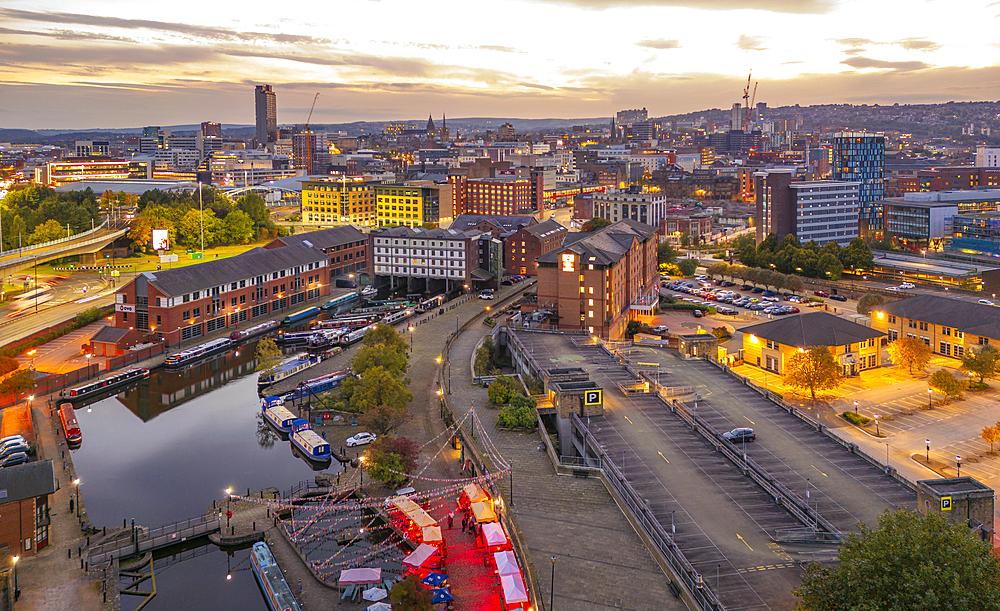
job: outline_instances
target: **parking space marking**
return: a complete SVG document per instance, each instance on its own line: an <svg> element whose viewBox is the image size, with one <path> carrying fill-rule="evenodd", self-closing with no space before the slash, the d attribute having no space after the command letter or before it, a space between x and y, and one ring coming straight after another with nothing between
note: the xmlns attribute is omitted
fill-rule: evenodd
<svg viewBox="0 0 1000 611"><path fill-rule="evenodd" d="M755 422L744 415L743 417L747 420L752 424L756 425L756 423Z"/></svg>
<svg viewBox="0 0 1000 611"><path fill-rule="evenodd" d="M738 569L737 572L742 573L759 572L761 571L790 568L794 568L797 564L793 563L782 563L784 564L766 565Z"/></svg>
<svg viewBox="0 0 1000 611"><path fill-rule="evenodd" d="M628 424L634 424L628 417L628 416L623 414L624 418L630 423Z"/></svg>
<svg viewBox="0 0 1000 611"><path fill-rule="evenodd" d="M822 475L825 477L829 477L828 475L819 469L814 465L810 465L811 467L817 471Z"/></svg>

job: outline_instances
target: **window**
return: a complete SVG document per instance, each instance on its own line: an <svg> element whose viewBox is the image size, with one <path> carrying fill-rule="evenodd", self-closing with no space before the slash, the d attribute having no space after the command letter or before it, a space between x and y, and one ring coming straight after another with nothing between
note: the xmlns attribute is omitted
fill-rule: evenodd
<svg viewBox="0 0 1000 611"><path fill-rule="evenodd" d="M193 311L193 317L196 318L200 317L200 307L198 308L194 308Z"/></svg>
<svg viewBox="0 0 1000 611"><path fill-rule="evenodd" d="M964 352L964 346L957 344L953 346L953 356L956 358L963 358Z"/></svg>
<svg viewBox="0 0 1000 611"><path fill-rule="evenodd" d="M989 338L980 336L978 339L979 346L980 345L986 346L989 345Z"/></svg>
<svg viewBox="0 0 1000 611"><path fill-rule="evenodd" d="M940 342L939 351L942 355L950 356L951 352L951 344L947 342Z"/></svg>
<svg viewBox="0 0 1000 611"><path fill-rule="evenodd" d="M190 319L190 310L187 310L182 312L182 318L186 320L189 319Z"/></svg>
<svg viewBox="0 0 1000 611"><path fill-rule="evenodd" d="M951 334L951 329L948 327L942 327L942 334L946 336L950 336Z"/></svg>
<svg viewBox="0 0 1000 611"><path fill-rule="evenodd" d="M925 322L919 322L919 330L923 331L927 331L928 329L928 324Z"/></svg>
<svg viewBox="0 0 1000 611"><path fill-rule="evenodd" d="M888 318L889 323L894 324L896 324L897 320L896 316L894 315L890 315Z"/></svg>
<svg viewBox="0 0 1000 611"><path fill-rule="evenodd" d="M911 328L917 328L917 321L910 319L912 320L908 320L908 327Z"/></svg>

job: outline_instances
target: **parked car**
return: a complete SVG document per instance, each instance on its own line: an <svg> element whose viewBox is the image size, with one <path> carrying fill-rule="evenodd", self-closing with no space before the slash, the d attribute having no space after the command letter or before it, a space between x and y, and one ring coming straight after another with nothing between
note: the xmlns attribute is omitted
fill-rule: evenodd
<svg viewBox="0 0 1000 611"><path fill-rule="evenodd" d="M723 434L723 437L727 440L733 443L739 443L744 441L753 442L756 438L754 430L751 428L737 428Z"/></svg>
<svg viewBox="0 0 1000 611"><path fill-rule="evenodd" d="M492 289L484 289L479 295L479 299L483 299L490 300L494 299L494 294Z"/></svg>
<svg viewBox="0 0 1000 611"><path fill-rule="evenodd" d="M760 287L754 287L752 290L753 293L757 294L761 294L766 290Z"/></svg>
<svg viewBox="0 0 1000 611"><path fill-rule="evenodd" d="M346 440L346 445L349 447L353 447L368 444L376 440L376 435L366 432L362 432L351 437Z"/></svg>
<svg viewBox="0 0 1000 611"><path fill-rule="evenodd" d="M833 295L829 297L832 301L833 300L841 302L845 302L847 301L847 297L843 295Z"/></svg>
<svg viewBox="0 0 1000 611"><path fill-rule="evenodd" d="M788 306L790 307L786 307L787 311L791 314L799 313L800 312L799 308L792 306Z"/></svg>
<svg viewBox="0 0 1000 611"><path fill-rule="evenodd" d="M13 435L0 439L0 447L10 442L14 441L18 441L25 444L27 443L24 437L20 435Z"/></svg>
<svg viewBox="0 0 1000 611"><path fill-rule="evenodd" d="M7 458L7 457L17 453L27 453L29 448L26 444L13 444L5 447L0 452L0 460Z"/></svg>
<svg viewBox="0 0 1000 611"><path fill-rule="evenodd" d="M915 288L915 285L911 283L907 282L904 282L900 284L899 288L902 289L911 289Z"/></svg>
<svg viewBox="0 0 1000 611"><path fill-rule="evenodd" d="M993 306L996 305L992 301L985 299L982 299L978 300L979 305L980 304Z"/></svg>
<svg viewBox="0 0 1000 611"><path fill-rule="evenodd" d="M697 318L700 318L704 316L704 314L701 309L697 309L692 311L693 312L693 316Z"/></svg>
<svg viewBox="0 0 1000 611"><path fill-rule="evenodd" d="M829 294L826 292L821 290L817 290L813 292L815 296L824 297L829 297Z"/></svg>
<svg viewBox="0 0 1000 611"><path fill-rule="evenodd" d="M28 461L28 455L23 452L16 452L0 460L0 468L12 466L25 463Z"/></svg>

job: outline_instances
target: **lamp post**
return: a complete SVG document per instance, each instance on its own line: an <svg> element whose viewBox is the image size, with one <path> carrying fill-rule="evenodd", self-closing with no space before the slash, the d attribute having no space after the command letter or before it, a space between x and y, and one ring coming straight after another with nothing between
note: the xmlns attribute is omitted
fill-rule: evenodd
<svg viewBox="0 0 1000 611"><path fill-rule="evenodd" d="M878 414L874 414L874 418L876 423L876 436L880 438L879 425L879 416Z"/></svg>
<svg viewBox="0 0 1000 611"><path fill-rule="evenodd" d="M19 596L19 592L17 576L17 564L20 558L19 554L12 557L13 568L14 582L14 595L15 601Z"/></svg>
<svg viewBox="0 0 1000 611"><path fill-rule="evenodd" d="M853 401L854 405L855 413L858 414L858 405L859 405L858 401Z"/></svg>
<svg viewBox="0 0 1000 611"><path fill-rule="evenodd" d="M925 460L928 464L929 462L929 455L930 439L926 439L925 442L926 449Z"/></svg>
<svg viewBox="0 0 1000 611"><path fill-rule="evenodd" d="M549 611L553 611L554 591L554 570L555 566L556 558L555 556L551 556L551 570L550 593L550 602Z"/></svg>
<svg viewBox="0 0 1000 611"><path fill-rule="evenodd" d="M928 388L928 409L932 409L932 400L933 390L932 388Z"/></svg>
<svg viewBox="0 0 1000 611"><path fill-rule="evenodd" d="M358 456L359 463L359 467L360 485L363 486L363 469L364 463L366 456Z"/></svg>
<svg viewBox="0 0 1000 611"><path fill-rule="evenodd" d="M230 524L231 516L231 501L232 489L228 487L225 491L227 496L227 528Z"/></svg>
<svg viewBox="0 0 1000 611"><path fill-rule="evenodd" d="M956 456L957 468L957 477L961 477L961 456Z"/></svg>
<svg viewBox="0 0 1000 611"><path fill-rule="evenodd" d="M80 499L79 490L80 480L81 479L77 478L72 481L75 487L76 507L76 514L79 520L80 514Z"/></svg>
<svg viewBox="0 0 1000 611"><path fill-rule="evenodd" d="M411 323L409 326L408 324L408 329L410 337L410 347L412 353L413 345L413 337L414 329L415 329Z"/></svg>

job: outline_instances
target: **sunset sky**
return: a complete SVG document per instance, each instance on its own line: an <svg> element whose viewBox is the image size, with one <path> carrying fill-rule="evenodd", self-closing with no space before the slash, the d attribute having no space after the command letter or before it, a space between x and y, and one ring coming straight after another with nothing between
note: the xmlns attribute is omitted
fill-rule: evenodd
<svg viewBox="0 0 1000 611"><path fill-rule="evenodd" d="M757 99L772 105L831 103L912 103L1000 99L1000 0L463 0L205 1L175 0L167 2L0 0L0 128L93 128L205 122L253 123L253 84L271 83L277 94L279 123L303 123L315 92L320 92L313 123L441 117L609 117L618 109L646 106L651 117L730 105L739 100L749 69L758 82Z"/></svg>

